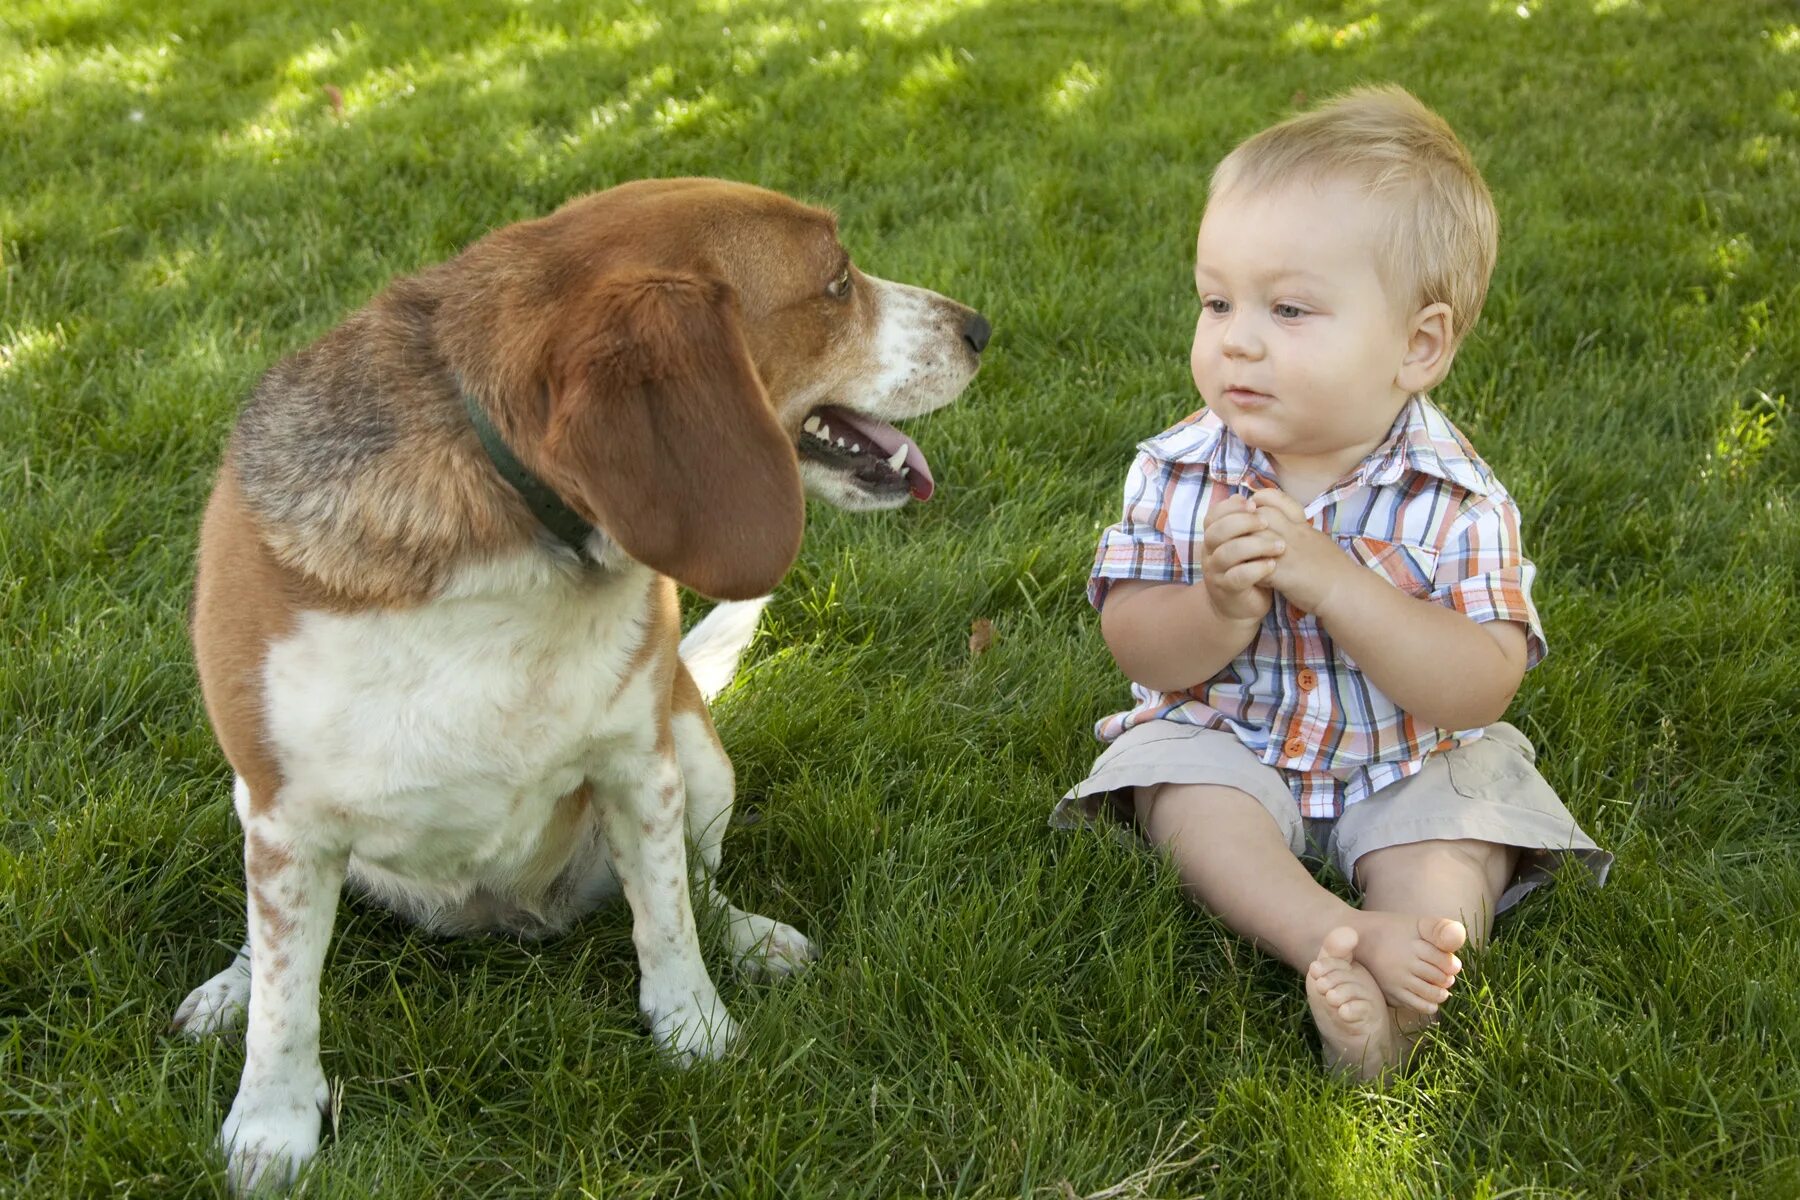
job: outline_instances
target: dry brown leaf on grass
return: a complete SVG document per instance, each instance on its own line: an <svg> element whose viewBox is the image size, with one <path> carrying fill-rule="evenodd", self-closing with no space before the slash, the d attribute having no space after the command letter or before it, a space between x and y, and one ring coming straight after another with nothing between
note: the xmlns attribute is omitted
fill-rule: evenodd
<svg viewBox="0 0 1800 1200"><path fill-rule="evenodd" d="M329 102L334 115L341 115L343 108L343 97L340 89L335 86L327 84L323 86L323 91Z"/></svg>
<svg viewBox="0 0 1800 1200"><path fill-rule="evenodd" d="M978 657L988 650L994 641L995 633L992 622L986 618L976 618L972 621L969 639L969 650L971 658Z"/></svg>

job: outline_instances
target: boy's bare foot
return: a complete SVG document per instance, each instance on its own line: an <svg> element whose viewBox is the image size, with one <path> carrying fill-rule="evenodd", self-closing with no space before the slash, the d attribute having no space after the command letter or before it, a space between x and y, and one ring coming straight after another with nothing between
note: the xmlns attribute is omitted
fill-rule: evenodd
<svg viewBox="0 0 1800 1200"><path fill-rule="evenodd" d="M1358 936L1356 929L1344 926L1329 931L1305 976L1308 1001L1321 1038L1326 1066L1333 1071L1362 1080L1372 1080L1398 1065L1406 1049L1385 998L1373 975L1357 960Z"/></svg>
<svg viewBox="0 0 1800 1200"><path fill-rule="evenodd" d="M1468 941L1465 927L1454 919L1365 910L1358 912L1354 926L1358 936L1357 960L1373 975L1389 1005L1432 1017L1447 996L1463 966L1456 953Z"/></svg>

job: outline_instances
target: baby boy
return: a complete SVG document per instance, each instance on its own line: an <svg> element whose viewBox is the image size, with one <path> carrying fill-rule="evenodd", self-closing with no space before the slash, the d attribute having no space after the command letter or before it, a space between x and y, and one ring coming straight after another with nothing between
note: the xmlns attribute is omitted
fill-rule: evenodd
<svg viewBox="0 0 1800 1200"><path fill-rule="evenodd" d="M1192 898L1301 974L1329 1067L1370 1079L1402 1064L1455 985L1465 944L1483 942L1494 920L1573 853L1602 882L1611 859L1580 828L1535 768L1531 744L1501 719L1528 669L1545 655L1514 500L1464 436L1429 399L1481 311L1496 253L1496 215L1487 187L1450 127L1399 87L1364 88L1254 135L1219 163L1199 230L1194 274L1200 307L1189 364L1205 408L1142 445L1126 481L1123 518L1102 535L1089 588L1107 646L1131 683L1135 705L1098 723L1107 748L1051 819L1063 826L1110 811L1168 853ZM1315 881L1301 857L1327 859L1362 893L1359 909Z"/></svg>

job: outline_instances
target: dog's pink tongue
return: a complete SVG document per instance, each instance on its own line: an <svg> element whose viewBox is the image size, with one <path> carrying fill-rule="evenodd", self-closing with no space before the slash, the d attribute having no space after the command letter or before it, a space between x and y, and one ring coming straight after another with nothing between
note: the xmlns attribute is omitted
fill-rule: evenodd
<svg viewBox="0 0 1800 1200"><path fill-rule="evenodd" d="M843 426L855 430L860 440L879 449L883 456L891 459L896 450L904 445L907 450L904 461L910 491L913 497L921 502L929 500L935 489L935 484L927 461L917 445L895 427L872 417L834 406L824 410L820 414L834 429Z"/></svg>

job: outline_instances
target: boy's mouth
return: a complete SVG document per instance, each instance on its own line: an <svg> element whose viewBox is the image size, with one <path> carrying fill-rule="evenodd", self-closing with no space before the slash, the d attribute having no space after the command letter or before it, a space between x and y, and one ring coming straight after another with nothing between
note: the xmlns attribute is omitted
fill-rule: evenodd
<svg viewBox="0 0 1800 1200"><path fill-rule="evenodd" d="M1271 394L1240 387L1228 387L1224 393L1224 397L1229 403L1242 408L1251 408L1264 407L1274 402L1275 397Z"/></svg>

